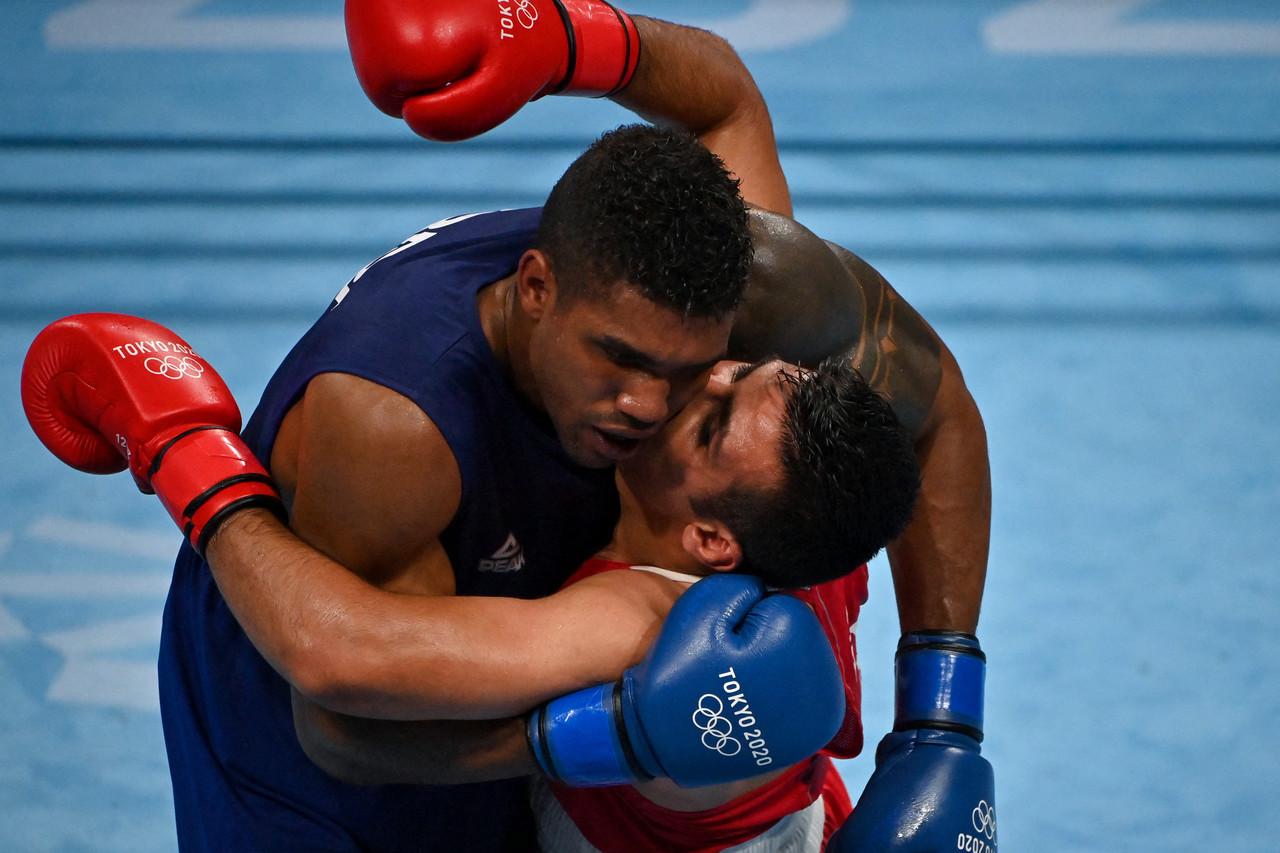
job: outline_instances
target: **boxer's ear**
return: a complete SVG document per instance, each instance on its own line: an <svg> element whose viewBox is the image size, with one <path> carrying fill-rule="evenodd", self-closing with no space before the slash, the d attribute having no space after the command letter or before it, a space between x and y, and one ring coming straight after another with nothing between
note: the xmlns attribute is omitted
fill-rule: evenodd
<svg viewBox="0 0 1280 853"><path fill-rule="evenodd" d="M719 572L729 572L738 567L742 559L742 551L740 543L725 524L712 520L696 520L686 525L682 533L682 547L692 556L709 569Z"/></svg>
<svg viewBox="0 0 1280 853"><path fill-rule="evenodd" d="M554 306L557 286L556 279L549 260L544 253L536 249L529 249L522 255L518 264L516 278L517 297L521 308L531 319L538 320Z"/></svg>

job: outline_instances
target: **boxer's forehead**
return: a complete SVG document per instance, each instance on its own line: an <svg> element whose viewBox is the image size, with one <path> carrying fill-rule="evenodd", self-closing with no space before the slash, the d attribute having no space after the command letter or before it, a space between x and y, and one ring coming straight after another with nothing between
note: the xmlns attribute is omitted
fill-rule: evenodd
<svg viewBox="0 0 1280 853"><path fill-rule="evenodd" d="M787 380L789 365L776 359L746 363L723 363L714 370L709 388L712 398L697 425L699 444L704 446L708 465L737 486L763 486L763 480L771 480L780 470L778 449L783 436L786 407L791 385Z"/></svg>

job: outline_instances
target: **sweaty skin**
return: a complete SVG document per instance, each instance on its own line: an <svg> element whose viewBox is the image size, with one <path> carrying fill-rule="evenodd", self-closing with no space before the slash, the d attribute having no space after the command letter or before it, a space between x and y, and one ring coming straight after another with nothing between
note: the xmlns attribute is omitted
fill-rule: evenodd
<svg viewBox="0 0 1280 853"><path fill-rule="evenodd" d="M751 211L755 255L745 305L740 309L729 343L729 358L748 361L772 353L797 364L810 365L829 355L846 352L869 383L888 399L913 438L922 469L923 486L910 527L888 548L902 631L941 629L973 633L976 629L984 584L989 543L991 491L985 428L955 359L931 327L875 269L849 250L821 239L792 219L758 209Z"/></svg>
<svg viewBox="0 0 1280 853"><path fill-rule="evenodd" d="M454 589L453 573L438 537L456 511L460 493L459 472L447 445L424 412L394 392L348 375L326 374L316 378L283 424L269 464L290 502L292 531L262 511L241 512L221 527L206 552L220 591L258 650L294 688L295 714L323 735L329 712L395 719L502 716L521 711L520 698L471 695L466 664L481 658L494 666L543 667L545 679L566 691L601 680L573 664L573 648L548 647L546 634L527 645L494 644L481 621L471 629L424 637L424 603L447 607ZM985 574L990 490L983 425L954 360L926 323L874 270L851 253L825 243L783 215L753 212L757 254L748 295L731 334L705 330L706 350L668 353L656 376L625 375L625 399L643 403L643 411L676 410L688 399L689 383L682 374L725 352L746 359L772 352L802 364L844 351L889 399L914 435L925 481L913 523L889 551L903 629L975 630ZM726 42L708 33L638 17L645 48L636 78L616 100L641 115L691 128L742 179L743 197L758 207L789 215L791 206L765 105L749 74ZM520 317L539 310L536 259L525 277L483 289L478 307L487 338L521 390L529 389ZM473 724L468 741L419 726L423 778L457 782L459 755L489 755L488 739L515 739L518 723ZM649 343L691 331L655 316ZM524 758L518 772L533 772L532 759ZM455 665L431 671L443 657ZM400 750L411 740L399 729Z"/></svg>

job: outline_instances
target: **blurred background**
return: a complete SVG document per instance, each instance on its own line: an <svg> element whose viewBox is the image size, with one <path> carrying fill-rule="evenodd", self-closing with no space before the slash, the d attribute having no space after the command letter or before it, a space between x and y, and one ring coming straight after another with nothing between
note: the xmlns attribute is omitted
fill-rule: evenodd
<svg viewBox="0 0 1280 853"><path fill-rule="evenodd" d="M716 29L741 51L770 103L800 222L870 259L936 326L963 367L989 428L995 503L989 580L980 633L989 657L986 754L996 767L1000 837L1004 851L1274 850L1280 826L1271 793L1280 785L1280 533L1280 7L1266 0L971 0L709 0L697 3L635 0L624 8ZM364 100L347 59L338 0L6 0L0 17L0 435L0 834L0 850L169 851L176 843L154 678L160 614L178 538L154 500L138 495L128 477L93 478L62 467L36 442L20 410L17 376L27 345L44 324L64 314L94 310L134 312L172 326L219 368L247 414L279 359L357 269L426 224L450 214L538 204L565 166L597 133L629 117L611 103L545 98L488 136L448 147L424 142ZM859 635L869 745L890 726L896 615L887 565L877 561ZM842 766L855 797L872 768L872 751Z"/></svg>

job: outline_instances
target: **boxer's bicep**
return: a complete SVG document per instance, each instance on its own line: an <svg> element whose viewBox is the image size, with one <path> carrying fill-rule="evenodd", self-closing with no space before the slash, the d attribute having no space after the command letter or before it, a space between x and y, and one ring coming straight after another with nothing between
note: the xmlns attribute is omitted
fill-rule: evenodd
<svg viewBox="0 0 1280 853"><path fill-rule="evenodd" d="M455 510L460 490L452 456L421 411L401 395L352 376L326 373L316 378L282 423L269 466L290 506L290 528L261 512L241 512L224 524L205 551L218 588L256 648L281 676L311 697L339 709L390 708L389 713L411 715L423 705L418 697L407 703L394 684L370 680L363 660L387 656L401 641L402 599L425 596L395 596L386 589L438 594L453 592L452 572L437 536Z"/></svg>
<svg viewBox="0 0 1280 853"><path fill-rule="evenodd" d="M943 375L945 347L925 319L908 304L874 268L850 251L823 239L788 217L756 209L750 213L754 251L750 285L735 322L729 345L729 357L750 361L770 356L806 366L814 366L825 357L848 354L869 383L889 400L899 418L917 440L923 435L933 409Z"/></svg>

